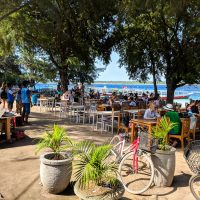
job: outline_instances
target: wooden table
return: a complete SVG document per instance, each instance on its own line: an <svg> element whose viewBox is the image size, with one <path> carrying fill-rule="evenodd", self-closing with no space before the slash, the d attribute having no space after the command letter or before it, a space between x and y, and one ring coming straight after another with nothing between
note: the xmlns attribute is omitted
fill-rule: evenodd
<svg viewBox="0 0 200 200"><path fill-rule="evenodd" d="M101 108L105 110L103 111L108 111L108 109L111 110L111 105L107 104L101 104L97 106Z"/></svg>
<svg viewBox="0 0 200 200"><path fill-rule="evenodd" d="M10 125L10 121L12 117L1 117L0 119L0 123L4 123L5 125L5 130L6 138L7 142L11 142L11 136Z"/></svg>
<svg viewBox="0 0 200 200"><path fill-rule="evenodd" d="M143 127L147 127L148 129L148 133L151 134L152 126L155 126L157 124L157 120L151 119L146 120L148 119L133 119L130 121L131 125L131 143L134 139L136 134L135 133L135 126L138 125L142 126Z"/></svg>

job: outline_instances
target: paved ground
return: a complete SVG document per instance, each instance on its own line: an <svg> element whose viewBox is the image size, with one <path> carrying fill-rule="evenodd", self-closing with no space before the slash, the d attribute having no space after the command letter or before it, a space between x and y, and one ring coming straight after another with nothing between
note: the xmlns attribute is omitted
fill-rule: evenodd
<svg viewBox="0 0 200 200"><path fill-rule="evenodd" d="M92 140L98 143L102 143L111 138L112 134L102 134L98 132L92 132L90 126L86 125L79 125L71 124L66 120L55 117L51 114L47 113L39 113L39 110L34 108L30 120L32 125L23 127L27 136L25 139L9 144L0 144L0 199L13 200L75 200L79 199L74 194L72 184L61 194L57 195L51 195L44 192L40 184L39 169L39 155L34 155L35 144L40 136L48 126L52 126L56 122L66 127L69 136L74 139L79 140L87 139ZM188 186L188 182L191 175L191 172L186 163L180 150L177 150L176 155L176 169L172 187L162 188L154 188L143 195L138 196L127 193L124 194L123 200L146 200L150 199L167 200L192 200L194 199L191 194Z"/></svg>

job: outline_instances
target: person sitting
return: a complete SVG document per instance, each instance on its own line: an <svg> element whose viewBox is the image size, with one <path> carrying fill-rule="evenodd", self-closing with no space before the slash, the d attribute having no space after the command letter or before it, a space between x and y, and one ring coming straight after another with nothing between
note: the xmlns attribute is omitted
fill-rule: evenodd
<svg viewBox="0 0 200 200"><path fill-rule="evenodd" d="M144 115L144 119L154 119L158 117L160 117L160 116L156 111L154 102L150 102L149 104L149 108L147 109L146 110Z"/></svg>
<svg viewBox="0 0 200 200"><path fill-rule="evenodd" d="M199 114L198 103L198 101L195 101L193 105L191 107L191 112L195 114Z"/></svg>
<svg viewBox="0 0 200 200"><path fill-rule="evenodd" d="M69 100L70 98L70 91L66 91L62 94L61 99L62 100Z"/></svg>
<svg viewBox="0 0 200 200"><path fill-rule="evenodd" d="M169 133L169 134L173 134L178 135L181 133L181 120L179 116L178 112L175 111L172 104L168 104L162 108L164 108L164 110L168 111L165 114L165 116L169 118L171 122L176 123L176 127L175 125L174 127ZM172 146L175 147L177 145L177 141L175 140L174 139Z"/></svg>
<svg viewBox="0 0 200 200"><path fill-rule="evenodd" d="M136 107L137 106L136 101L135 102L133 96L131 96L128 98L129 104L129 106L134 107Z"/></svg>

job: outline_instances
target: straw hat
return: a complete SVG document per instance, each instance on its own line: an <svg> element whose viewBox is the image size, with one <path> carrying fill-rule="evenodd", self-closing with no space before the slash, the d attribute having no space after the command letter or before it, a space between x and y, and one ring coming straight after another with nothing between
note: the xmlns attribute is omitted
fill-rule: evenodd
<svg viewBox="0 0 200 200"><path fill-rule="evenodd" d="M173 111L174 111L173 105L171 104L166 104L168 105L162 107L166 110Z"/></svg>

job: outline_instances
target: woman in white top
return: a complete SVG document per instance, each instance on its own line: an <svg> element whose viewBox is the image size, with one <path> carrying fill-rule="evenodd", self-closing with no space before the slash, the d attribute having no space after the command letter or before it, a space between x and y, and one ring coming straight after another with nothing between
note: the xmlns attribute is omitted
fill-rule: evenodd
<svg viewBox="0 0 200 200"><path fill-rule="evenodd" d="M156 111L155 107L155 103L154 102L150 102L149 104L149 108L147 109L146 110L144 115L144 119L154 119L158 117L160 117L160 116Z"/></svg>

